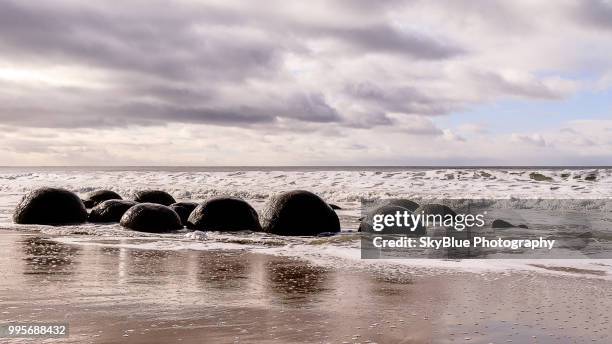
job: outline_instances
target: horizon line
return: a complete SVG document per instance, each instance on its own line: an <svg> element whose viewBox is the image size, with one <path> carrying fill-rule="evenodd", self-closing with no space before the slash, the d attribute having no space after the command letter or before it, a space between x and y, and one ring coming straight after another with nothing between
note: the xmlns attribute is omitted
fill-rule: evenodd
<svg viewBox="0 0 612 344"><path fill-rule="evenodd" d="M468 169L475 168L612 168L612 165L0 165L0 168L161 168L165 167L174 168L276 168L357 168L361 167L368 168L464 168Z"/></svg>

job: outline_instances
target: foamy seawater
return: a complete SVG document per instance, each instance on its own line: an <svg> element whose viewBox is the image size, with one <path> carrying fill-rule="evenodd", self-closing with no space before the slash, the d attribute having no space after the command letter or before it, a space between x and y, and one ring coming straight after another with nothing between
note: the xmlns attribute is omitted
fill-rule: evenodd
<svg viewBox="0 0 612 344"><path fill-rule="evenodd" d="M326 169L306 168L302 169L174 168L0 168L0 228L38 231L53 236L54 240L76 245L96 245L161 250L250 250L269 254L301 257L323 265L345 264L363 268L382 269L409 267L430 273L454 269L474 271L493 271L526 270L546 273L579 275L585 277L612 279L612 261L600 259L552 260L468 260L458 261L423 259L361 261L358 237L355 233L361 213L361 199L390 198L476 198L583 199L610 199L612 194L612 169L546 169L530 168L464 169L340 168ZM248 201L259 211L271 195L294 189L304 189L317 193L327 201L343 207L339 212L343 234L328 238L287 238L257 233L224 234L182 231L163 235L142 233L125 230L117 224L108 225L90 224L60 227L14 225L11 218L14 207L24 193L42 186L62 187L80 194L99 189L111 189L129 199L135 191L146 189L160 189L169 192L179 201L201 201L216 195L229 195L241 197ZM604 223L604 229L612 233L612 227ZM543 177L533 177L533 172Z"/></svg>

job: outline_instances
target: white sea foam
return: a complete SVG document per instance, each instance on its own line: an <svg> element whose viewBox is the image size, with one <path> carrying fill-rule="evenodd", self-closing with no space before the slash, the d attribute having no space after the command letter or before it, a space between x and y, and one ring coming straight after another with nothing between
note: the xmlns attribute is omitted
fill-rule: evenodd
<svg viewBox="0 0 612 344"><path fill-rule="evenodd" d="M266 245L261 241L255 240L247 241L234 238L228 241L219 241L220 237L228 237L214 232L212 235L197 235L197 240L183 240L193 238L190 233L183 237L136 239L132 237L115 237L106 239L68 236L54 238L53 240L65 244L126 248L130 249L175 251L184 250L247 250L252 252L304 259L314 264L334 268L361 269L384 273L388 271L393 272L409 270L412 275L464 272L481 274L518 272L551 274L584 278L592 278L612 280L612 260L600 259L472 259L456 260L434 259L361 259L358 241L346 242L342 245L322 244L311 244L314 239L300 238L282 239L277 241L277 245Z"/></svg>
<svg viewBox="0 0 612 344"><path fill-rule="evenodd" d="M12 224L11 215L15 205L24 193L38 187L47 186L63 187L81 194L98 189L113 189L129 199L136 190L149 189L167 190L179 200L203 200L216 195L232 195L246 198L258 211L270 195L293 189L307 189L342 207L339 213L343 230L355 230L360 216L361 199L390 198L491 198L506 199L518 208L523 198L536 199L546 208L562 205L557 199L587 199L584 204L602 210L612 202L597 201L597 199L610 199L612 195L612 169L387 169L377 170L339 169L290 171L280 170L209 171L195 170L118 170L1 168L0 173L0 228L35 230L56 236L56 240L69 244L122 246L134 249L192 250L244 249L264 253L304 258L319 264L329 264L380 269L403 267L442 271L469 271L476 272L521 270L602 278L612 277L612 262L608 260L465 260L461 261L404 259L400 260L360 260L359 240L350 238L351 234L328 239L283 238L258 234L213 234L180 232L175 234L156 235L127 231L116 225L85 225L61 227L35 226L20 226ZM536 181L529 174L536 173L553 179L550 181ZM580 269L598 271L603 274L580 274Z"/></svg>
<svg viewBox="0 0 612 344"><path fill-rule="evenodd" d="M33 171L0 168L0 194L21 194L36 187L47 186L59 186L81 193L103 188L112 189L125 196L129 196L138 190L155 188L166 190L179 199L205 199L215 195L228 194L252 200L263 200L273 194L293 189L307 189L322 195L325 199L335 202L355 202L365 198L423 197L462 198L610 198L612 194L612 169L586 169L582 170L546 169L419 169L377 170L267 171L162 171L136 171L56 170ZM529 177L532 172L552 178L552 181L537 181ZM589 175L595 176L595 181L584 180Z"/></svg>

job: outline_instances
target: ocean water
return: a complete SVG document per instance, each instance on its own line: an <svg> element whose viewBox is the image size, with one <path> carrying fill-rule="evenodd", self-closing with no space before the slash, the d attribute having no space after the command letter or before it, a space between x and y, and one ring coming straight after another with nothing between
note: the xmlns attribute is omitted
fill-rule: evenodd
<svg viewBox="0 0 612 344"><path fill-rule="evenodd" d="M519 270L546 273L566 274L570 271L596 271L596 273L584 273L584 277L612 279L612 261L587 259L577 260L538 260L536 264L529 260L470 260L458 261L425 259L360 261L359 241L356 232L361 214L361 199L396 198L427 199L438 198L539 199L544 200L575 199L598 200L612 199L612 168L531 168L527 167L505 168L425 168L377 167L267 167L263 168L219 167L211 168L189 167L39 167L2 167L0 171L0 229L7 229L42 232L61 242L79 245L96 245L165 250L248 250L277 255L297 256L324 265L351 264L360 268L387 269L409 268L426 273L432 273L465 270L476 272ZM343 234L329 238L285 238L257 233L243 234L226 234L183 231L171 234L155 235L124 230L118 225L98 225L90 224L60 227L14 225L11 218L14 207L24 193L42 186L62 187L83 195L91 190L110 189L129 199L135 191L146 189L160 189L171 193L176 199L201 201L216 195L229 195L241 197L250 202L257 210L261 210L269 196L289 190L304 189L317 193L327 201L343 207L339 212ZM604 202L600 205L607 207L610 202Z"/></svg>

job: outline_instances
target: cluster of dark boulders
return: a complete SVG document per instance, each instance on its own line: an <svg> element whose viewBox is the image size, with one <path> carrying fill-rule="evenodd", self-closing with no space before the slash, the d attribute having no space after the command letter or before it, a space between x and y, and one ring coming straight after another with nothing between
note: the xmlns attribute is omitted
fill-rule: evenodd
<svg viewBox="0 0 612 344"><path fill-rule="evenodd" d="M125 200L118 194L109 190L101 190L88 193L82 200L74 193L64 189L46 187L35 190L25 195L18 204L13 215L14 222L20 224L61 225L79 224L88 221L94 223L119 223L124 227L134 230L157 233L177 230L186 227L192 230L209 231L261 231L277 235L298 236L329 235L340 231L340 221L334 209L340 208L329 204L313 193L301 190L285 192L270 198L261 215L261 223L257 212L250 204L240 198L225 196L212 198L202 203L190 202L176 202L172 195L160 190L149 190L137 192L133 200ZM371 231L375 214L387 215L402 212L455 216L457 214L450 207L440 204L426 204L420 205L408 199L396 199L379 206L366 215L361 221L359 231ZM426 234L426 228L419 225L411 232L407 232L405 227L392 228L386 227L384 234L409 234L421 236ZM516 225L501 219L496 219L490 224L493 229L517 228L527 228L526 224ZM88 215L86 207L92 208Z"/></svg>
<svg viewBox="0 0 612 344"><path fill-rule="evenodd" d="M24 196L14 212L14 222L21 224L34 224L55 225L78 224L87 221L94 223L109 223L118 222L124 227L132 230L157 233L172 231L187 227L192 230L213 231L261 231L279 235L302 236L335 233L340 231L340 221L332 207L315 194L300 190L283 193L271 198L266 205L262 215L261 225L258 214L252 206L242 199L234 197L216 197L199 204L194 202L178 202L168 193L158 190L149 190L137 192L133 200L123 200L119 194L109 190L101 190L89 193L82 201L75 193L63 189L43 188L31 192ZM86 208L86 204L92 208L88 215Z"/></svg>

